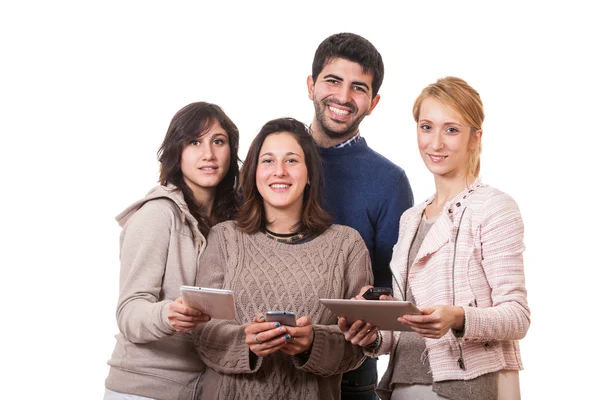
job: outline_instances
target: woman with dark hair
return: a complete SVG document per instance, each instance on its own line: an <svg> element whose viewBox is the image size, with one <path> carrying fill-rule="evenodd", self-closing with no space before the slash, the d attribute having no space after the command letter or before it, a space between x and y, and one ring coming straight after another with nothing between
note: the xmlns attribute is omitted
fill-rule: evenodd
<svg viewBox="0 0 600 400"><path fill-rule="evenodd" d="M197 352L208 367L203 381L204 393L210 393L213 399L263 398L284 399L339 399L341 374L358 367L363 360L362 349L346 341L336 325L338 319L319 302L319 298L349 298L367 282L372 282L369 253L358 232L348 227L332 224L321 206L322 177L320 160L315 145L305 125L294 119L282 117L265 124L251 145L241 173L241 183L244 199L236 220L218 224L211 229L209 244L201 259L203 267L196 283L201 286L234 290L236 300L237 320L213 320L196 328L195 341ZM264 316L268 311L293 312L298 318L294 327L269 320Z"/></svg>
<svg viewBox="0 0 600 400"><path fill-rule="evenodd" d="M196 399L201 393L200 379L205 366L194 350L193 340L189 332L200 323L209 320L210 316L184 305L180 296L180 285L193 285L198 274L204 267L198 259L206 247L206 237L212 225L233 218L238 208L236 193L239 173L238 162L239 131L220 107L210 103L198 102L188 105L177 112L173 118L158 153L160 164L160 184L120 214L116 219L122 227L120 254L121 268L117 320L120 333L116 335L117 342L112 357L108 363L111 367L106 382L105 399Z"/></svg>

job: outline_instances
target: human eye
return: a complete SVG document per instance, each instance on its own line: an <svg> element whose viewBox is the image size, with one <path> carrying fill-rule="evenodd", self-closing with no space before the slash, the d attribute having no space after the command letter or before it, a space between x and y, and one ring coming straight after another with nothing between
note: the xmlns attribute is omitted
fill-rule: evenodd
<svg viewBox="0 0 600 400"><path fill-rule="evenodd" d="M337 79L331 78L330 78L326 79L326 81L327 83L336 84L339 82Z"/></svg>
<svg viewBox="0 0 600 400"><path fill-rule="evenodd" d="M197 146L201 144L200 140L196 139L190 141L190 145L195 146Z"/></svg>
<svg viewBox="0 0 600 400"><path fill-rule="evenodd" d="M261 161L261 163L266 164L272 163L274 161L270 158L263 158Z"/></svg>
<svg viewBox="0 0 600 400"><path fill-rule="evenodd" d="M459 130L457 128L453 127L449 127L447 130L447 132L451 134L455 134L459 132Z"/></svg>
<svg viewBox="0 0 600 400"><path fill-rule="evenodd" d="M431 130L431 126L428 124L422 124L421 123L420 128L423 130L427 131Z"/></svg>
<svg viewBox="0 0 600 400"><path fill-rule="evenodd" d="M289 158L291 159L287 159L286 162L289 163L296 163L300 162L298 160L294 158Z"/></svg>
<svg viewBox="0 0 600 400"><path fill-rule="evenodd" d="M216 145L222 145L226 143L224 139L220 138L217 138L213 140L213 144Z"/></svg>
<svg viewBox="0 0 600 400"><path fill-rule="evenodd" d="M364 86L358 85L354 85L353 88L353 90L358 91L364 93L366 93L366 90Z"/></svg>

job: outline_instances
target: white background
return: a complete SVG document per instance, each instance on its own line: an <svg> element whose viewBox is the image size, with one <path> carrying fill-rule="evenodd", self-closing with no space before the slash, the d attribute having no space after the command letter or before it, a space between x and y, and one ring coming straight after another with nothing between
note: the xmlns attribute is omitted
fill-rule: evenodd
<svg viewBox="0 0 600 400"><path fill-rule="evenodd" d="M486 108L483 139L482 180L511 194L520 206L526 226L526 273L533 324L521 344L525 369L521 375L523 399L584 398L596 393L597 359L597 316L598 238L597 187L599 139L598 15L584 2L416 2L344 1L297 2L297 6L274 1L230 2L24 2L0 5L0 119L2 192L0 256L3 293L1 398L101 398L116 329L114 314L118 288L118 226L113 217L155 185L158 175L156 153L173 113L188 103L202 100L220 104L241 130L241 158L261 125L273 117L292 116L309 123L313 112L305 87L316 47L327 35L347 30L367 37L382 53L386 70L379 105L360 127L370 146L406 169L418 203L434 191L433 181L418 156L411 106L422 87L448 74L462 77L479 91Z"/></svg>

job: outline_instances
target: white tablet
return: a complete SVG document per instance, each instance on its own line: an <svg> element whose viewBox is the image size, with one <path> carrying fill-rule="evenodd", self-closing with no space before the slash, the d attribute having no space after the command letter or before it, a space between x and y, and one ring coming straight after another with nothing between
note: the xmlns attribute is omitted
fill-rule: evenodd
<svg viewBox="0 0 600 400"><path fill-rule="evenodd" d="M199 287L182 285L180 289L184 305L193 307L214 318L219 319L236 319L233 291L223 289L203 288Z"/></svg>
<svg viewBox="0 0 600 400"><path fill-rule="evenodd" d="M382 330L407 331L413 330L411 328L397 321L397 318L403 315L408 314L418 315L423 313L412 303L404 301L361 300L337 299L320 299L321 303L323 304L339 317L345 317L349 324L351 324L358 320L362 320L368 322Z"/></svg>

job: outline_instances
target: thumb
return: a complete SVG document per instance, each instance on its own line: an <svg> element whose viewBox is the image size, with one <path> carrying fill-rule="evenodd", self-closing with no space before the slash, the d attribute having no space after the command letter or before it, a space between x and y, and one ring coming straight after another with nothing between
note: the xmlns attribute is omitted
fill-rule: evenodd
<svg viewBox="0 0 600 400"><path fill-rule="evenodd" d="M435 307L422 307L424 308L420 308L423 314L428 315L433 313L436 309Z"/></svg>
<svg viewBox="0 0 600 400"><path fill-rule="evenodd" d="M303 316L296 321L296 326L301 327L311 325L311 321L309 316Z"/></svg>

